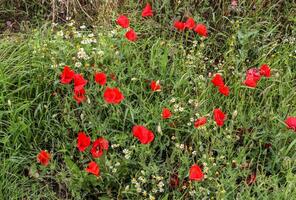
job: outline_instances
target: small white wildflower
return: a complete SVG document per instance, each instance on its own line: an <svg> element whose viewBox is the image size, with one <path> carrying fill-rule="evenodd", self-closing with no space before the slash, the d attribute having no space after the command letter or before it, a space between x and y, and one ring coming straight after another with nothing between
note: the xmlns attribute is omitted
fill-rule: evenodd
<svg viewBox="0 0 296 200"><path fill-rule="evenodd" d="M183 107L179 107L179 111L182 112L184 111L184 108Z"/></svg>
<svg viewBox="0 0 296 200"><path fill-rule="evenodd" d="M197 153L198 152L194 151L193 150L192 155L196 155Z"/></svg>
<svg viewBox="0 0 296 200"><path fill-rule="evenodd" d="M164 190L165 189L161 188L159 190L160 193L164 192Z"/></svg>
<svg viewBox="0 0 296 200"><path fill-rule="evenodd" d="M129 152L129 150L128 149L124 149L123 152L124 154L128 154Z"/></svg>
<svg viewBox="0 0 296 200"><path fill-rule="evenodd" d="M80 29L86 29L86 27L87 26L84 25L80 26Z"/></svg>
<svg viewBox="0 0 296 200"><path fill-rule="evenodd" d="M162 134L162 129L160 124L158 124L157 127L157 132L161 134Z"/></svg>
<svg viewBox="0 0 296 200"><path fill-rule="evenodd" d="M158 184L159 189L160 188L164 187L164 184L161 180Z"/></svg>
<svg viewBox="0 0 296 200"><path fill-rule="evenodd" d="M125 188L125 191L128 191L130 187L128 184Z"/></svg>
<svg viewBox="0 0 296 200"><path fill-rule="evenodd" d="M58 32L57 31L57 36L62 37L64 36L64 32L62 30Z"/></svg>
<svg viewBox="0 0 296 200"><path fill-rule="evenodd" d="M174 136L172 136L171 139L174 140L177 138Z"/></svg>
<svg viewBox="0 0 296 200"><path fill-rule="evenodd" d="M170 100L170 103L174 103L176 100L177 99L173 98Z"/></svg>
<svg viewBox="0 0 296 200"><path fill-rule="evenodd" d="M63 63L60 63L59 66L61 67L63 67L67 64Z"/></svg>
<svg viewBox="0 0 296 200"><path fill-rule="evenodd" d="M183 150L184 148L184 144L180 144L179 148Z"/></svg>
<svg viewBox="0 0 296 200"><path fill-rule="evenodd" d="M77 32L76 35L77 38L81 38L82 36L83 35L79 32Z"/></svg>
<svg viewBox="0 0 296 200"><path fill-rule="evenodd" d="M117 171L117 169L115 168L111 171L114 173L118 172Z"/></svg>
<svg viewBox="0 0 296 200"><path fill-rule="evenodd" d="M194 118L190 118L190 121L193 122L194 122Z"/></svg>
<svg viewBox="0 0 296 200"><path fill-rule="evenodd" d="M192 104L193 102L192 98L191 100L190 98L188 101L189 104Z"/></svg>
<svg viewBox="0 0 296 200"><path fill-rule="evenodd" d="M9 100L7 102L9 107L10 105L11 107L11 100Z"/></svg>
<svg viewBox="0 0 296 200"><path fill-rule="evenodd" d="M113 36L115 36L117 32L115 31L117 30L112 30L111 32L110 30L110 35Z"/></svg>
<svg viewBox="0 0 296 200"><path fill-rule="evenodd" d="M77 57L80 59L88 59L88 56L83 48L80 48L78 52L77 53Z"/></svg>
<svg viewBox="0 0 296 200"><path fill-rule="evenodd" d="M94 37L94 35L95 34L91 33L87 36L90 37Z"/></svg>
<svg viewBox="0 0 296 200"><path fill-rule="evenodd" d="M92 40L90 39L84 39L79 43L84 44L91 44L92 42Z"/></svg>
<svg viewBox="0 0 296 200"><path fill-rule="evenodd" d="M104 55L104 51L100 50L96 53L100 56L103 56Z"/></svg>
<svg viewBox="0 0 296 200"><path fill-rule="evenodd" d="M134 184L138 183L136 182L138 181L134 178L133 177L131 182Z"/></svg>
<svg viewBox="0 0 296 200"><path fill-rule="evenodd" d="M142 189L139 187L135 190L139 193L141 193Z"/></svg>
<svg viewBox="0 0 296 200"><path fill-rule="evenodd" d="M145 198L147 196L147 192L144 190L142 193Z"/></svg>
<svg viewBox="0 0 296 200"><path fill-rule="evenodd" d="M112 143L111 148L114 148L112 149L119 147L119 144L113 144Z"/></svg>
<svg viewBox="0 0 296 200"><path fill-rule="evenodd" d="M235 110L232 115L233 118L237 118L236 117L238 113L238 112L239 111Z"/></svg>
<svg viewBox="0 0 296 200"><path fill-rule="evenodd" d="M132 77L131 80L132 81L136 81L138 79L136 77Z"/></svg>
<svg viewBox="0 0 296 200"><path fill-rule="evenodd" d="M82 64L81 62L76 62L74 65L79 68L83 65Z"/></svg>
<svg viewBox="0 0 296 200"><path fill-rule="evenodd" d="M144 183L146 183L148 181L144 178L142 178L141 182Z"/></svg>
<svg viewBox="0 0 296 200"><path fill-rule="evenodd" d="M187 125L190 126L193 124L190 122L188 122Z"/></svg>

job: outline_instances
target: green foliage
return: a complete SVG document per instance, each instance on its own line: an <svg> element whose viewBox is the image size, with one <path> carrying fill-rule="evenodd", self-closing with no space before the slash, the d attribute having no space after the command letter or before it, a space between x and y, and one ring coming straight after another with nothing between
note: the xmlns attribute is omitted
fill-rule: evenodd
<svg viewBox="0 0 296 200"><path fill-rule="evenodd" d="M113 13L109 20L109 25L83 29L79 28L80 24L70 21L65 24L52 27L46 24L24 34L17 34L2 38L0 44L0 173L0 199L148 199L150 194L159 199L267 199L288 199L295 195L296 135L285 127L284 121L286 117L296 115L295 72L295 31L292 24L294 18L288 15L292 5L288 0L272 4L264 1L257 1L255 6L249 1L240 1L238 9L233 11L225 2L191 1L157 1L152 4L157 16L145 20L140 18L141 4L130 1L118 7L117 12L127 13L139 37L138 42L130 43L124 37L125 31L115 26L113 22L117 16ZM89 101L79 105L73 100L73 85L60 85L59 76L64 65L68 65L89 80L85 90ZM88 151L81 153L76 148L77 131L85 131L94 140L103 135L112 145L102 158L93 159ZM192 16L197 20L205 22L209 28L209 38L202 39L191 32L179 33L172 29L172 20ZM101 70L108 74L108 87L119 87L126 99L119 105L106 105L102 98L104 88L94 83L93 73ZM255 89L248 88L241 84L248 68L268 63L272 70L272 78L262 78ZM132 136L131 129L134 124L145 125L155 133L155 139L150 145L142 145ZM229 97L221 96L211 84L209 74L220 72L231 89ZM202 165L207 177L203 182L188 182L188 171L193 162ZM228 115L224 127L218 128L212 120L212 110L219 107ZM49 166L44 167L36 163L36 156L41 149L47 149L52 156ZM100 165L101 175L96 177L87 173L85 169L90 160L95 160ZM191 118L195 119L201 116L209 116L207 125L199 129L194 129ZM160 80L162 91L153 93L148 89L150 80ZM180 186L175 189L169 187L170 177L178 172ZM172 119L161 120L162 107L169 107L173 113ZM248 177L255 170L257 174L257 181L252 185L245 184ZM82 49L89 56L80 59L78 54ZM160 182L164 183L164 192L160 192ZM136 183L140 184L142 191L138 194ZM272 143L272 148L265 149L266 143ZM37 9L42 11L34 1L30 1ZM111 74L116 75L116 81L110 79Z"/></svg>

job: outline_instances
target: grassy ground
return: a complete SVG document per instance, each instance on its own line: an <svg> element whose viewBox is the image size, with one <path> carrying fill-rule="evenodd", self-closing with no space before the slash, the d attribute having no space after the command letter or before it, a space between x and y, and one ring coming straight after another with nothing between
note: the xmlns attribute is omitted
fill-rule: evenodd
<svg viewBox="0 0 296 200"><path fill-rule="evenodd" d="M157 15L148 19L142 19L140 14L143 4L130 2L116 8L109 6L101 7L108 15L84 29L79 28L82 23L72 21L52 27L50 23L44 22L24 33L3 32L0 43L0 184L0 199L154 199L207 199L289 199L296 194L296 133L288 130L284 123L286 116L296 116L295 14L292 1L257 2L241 1L236 9L232 9L229 2L210 3L203 1L194 4L188 0L183 3L164 1L152 4ZM103 157L95 160L101 167L101 175L98 179L83 170L92 158L88 152L80 153L75 146L78 131L86 131L93 140L101 136L109 140L112 146ZM88 100L79 106L73 99L72 85L60 85L59 77L64 65L68 65L89 80L86 90ZM102 98L104 89L93 82L94 71L105 71L108 75L108 87L119 87L126 99L119 106L107 105ZM173 19L192 16L198 21L206 23L209 28L209 38L203 39L189 32L179 33L172 28ZM268 79L262 78L255 90L242 85L246 70L252 67L258 67L265 62L272 68L272 77ZM125 32L114 23L118 13L126 13L131 20L132 26L139 35L138 41L132 44L123 37ZM136 124L145 125L155 133L155 139L150 145L142 145L132 136L131 127ZM231 90L228 97L223 96L211 85L209 74L221 73ZM201 182L188 182L188 170L194 162L202 166L207 178ZM228 116L224 127L218 128L212 118L213 108L221 108ZM48 150L52 156L49 166L44 167L37 163L36 156L42 148ZM209 116L207 125L198 129L193 128L192 120L201 116ZM149 88L150 80L160 80L163 91L152 93ZM161 120L162 107L171 108L173 115L171 119ZM170 188L170 179L174 174L178 174L180 185L176 188ZM80 48L84 49L90 59L79 59L77 53ZM249 176L256 172L256 181L251 186L246 183ZM87 38L97 39L95 44L80 44ZM143 190L137 193L133 177ZM164 184L162 193L159 184L161 180ZM117 80L111 80L110 75L115 75Z"/></svg>

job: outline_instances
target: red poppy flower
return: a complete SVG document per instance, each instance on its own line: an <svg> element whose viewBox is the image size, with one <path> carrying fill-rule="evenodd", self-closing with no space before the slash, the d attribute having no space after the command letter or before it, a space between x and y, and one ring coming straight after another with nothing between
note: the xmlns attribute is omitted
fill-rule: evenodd
<svg viewBox="0 0 296 200"><path fill-rule="evenodd" d="M170 110L167 108L163 108L162 113L162 117L163 119L167 119L171 117L171 115L172 115Z"/></svg>
<svg viewBox="0 0 296 200"><path fill-rule="evenodd" d="M229 91L230 91L228 86L224 85L220 86L219 87L219 92L225 96L228 96L229 95Z"/></svg>
<svg viewBox="0 0 296 200"><path fill-rule="evenodd" d="M219 74L215 74L211 81L216 87L224 86L224 82L222 76Z"/></svg>
<svg viewBox="0 0 296 200"><path fill-rule="evenodd" d="M75 101L79 104L85 101L86 100L85 91L83 87L82 89L78 90L74 89L74 95L73 97Z"/></svg>
<svg viewBox="0 0 296 200"><path fill-rule="evenodd" d="M252 68L248 70L247 71L246 76L248 77L252 77L256 82L260 80L261 77L260 72L257 68Z"/></svg>
<svg viewBox="0 0 296 200"><path fill-rule="evenodd" d="M221 127L222 126L224 125L224 121L226 120L226 115L219 109L214 109L214 120L215 120L217 125Z"/></svg>
<svg viewBox="0 0 296 200"><path fill-rule="evenodd" d="M153 14L151 6L148 2L142 12L142 17L146 17L153 16Z"/></svg>
<svg viewBox="0 0 296 200"><path fill-rule="evenodd" d="M174 23L174 27L180 31L183 31L185 28L185 23L184 23L180 21L175 21Z"/></svg>
<svg viewBox="0 0 296 200"><path fill-rule="evenodd" d="M106 84L107 78L106 74L102 72L98 73L95 73L95 82L102 86Z"/></svg>
<svg viewBox="0 0 296 200"><path fill-rule="evenodd" d="M111 88L107 87L105 91L103 96L105 101L106 102L110 104L119 104L124 98L123 94L122 94L118 88Z"/></svg>
<svg viewBox="0 0 296 200"><path fill-rule="evenodd" d="M109 142L106 139L102 138L98 138L98 139L94 141L90 152L91 152L91 153L94 158L98 158L102 156L103 154L103 150L108 150L109 146Z"/></svg>
<svg viewBox="0 0 296 200"><path fill-rule="evenodd" d="M37 161L42 165L47 166L49 163L49 159L50 161L51 156L47 151L43 150L41 150L39 154L37 156Z"/></svg>
<svg viewBox="0 0 296 200"><path fill-rule="evenodd" d="M87 166L86 171L90 173L96 175L94 176L99 176L100 172L99 166L98 166L96 162L92 161L88 164L88 168Z"/></svg>
<svg viewBox="0 0 296 200"><path fill-rule="evenodd" d="M266 64L262 64L264 65L261 65L260 70L260 75L267 77L270 77L271 75L271 71L270 67Z"/></svg>
<svg viewBox="0 0 296 200"><path fill-rule="evenodd" d="M287 119L285 121L286 125L288 128L293 130L296 131L296 117L287 117Z"/></svg>
<svg viewBox="0 0 296 200"><path fill-rule="evenodd" d="M207 118L206 117L202 117L198 119L194 122L194 127L197 128L205 124L206 124L207 120Z"/></svg>
<svg viewBox="0 0 296 200"><path fill-rule="evenodd" d="M190 19L189 17L185 23L185 28L189 28L187 29L192 30L194 28L195 24L195 23L194 19L190 17Z"/></svg>
<svg viewBox="0 0 296 200"><path fill-rule="evenodd" d="M194 29L195 32L199 35L205 37L209 36L208 35L208 33L207 28L204 24L200 23L199 24L198 23Z"/></svg>
<svg viewBox="0 0 296 200"><path fill-rule="evenodd" d="M193 181L202 181L204 177L204 175L201 169L198 165L195 164L191 166L189 173L189 179Z"/></svg>
<svg viewBox="0 0 296 200"><path fill-rule="evenodd" d="M116 21L118 25L122 27L123 28L128 28L129 26L129 19L124 15L122 15L118 17Z"/></svg>
<svg viewBox="0 0 296 200"><path fill-rule="evenodd" d="M143 144L148 144L152 142L154 138L154 136L153 132L146 128L146 127L140 125L136 125L132 127L133 136L135 137Z"/></svg>
<svg viewBox="0 0 296 200"><path fill-rule="evenodd" d="M160 86L159 81L155 82L156 81L151 81L150 86L151 90L154 91L161 91L161 84Z"/></svg>
<svg viewBox="0 0 296 200"><path fill-rule="evenodd" d="M74 90L75 90L79 91L82 90L87 83L87 80L84 79L82 75L78 74L75 74L74 77Z"/></svg>
<svg viewBox="0 0 296 200"><path fill-rule="evenodd" d="M64 66L64 68L62 74L60 76L60 82L63 84L69 84L72 80L74 78L75 72L72 70L71 69L69 66Z"/></svg>
<svg viewBox="0 0 296 200"><path fill-rule="evenodd" d="M77 147L81 153L82 152L85 151L86 148L90 145L91 141L90 137L88 136L83 132L79 132L78 134L77 141Z"/></svg>
<svg viewBox="0 0 296 200"><path fill-rule="evenodd" d="M255 183L256 179L256 172L252 172L252 174L248 176L247 181L246 179L246 183L249 185L253 185L251 184Z"/></svg>
<svg viewBox="0 0 296 200"><path fill-rule="evenodd" d="M257 86L257 82L254 78L253 76L247 76L245 81L244 82L245 85L249 87L255 88Z"/></svg>
<svg viewBox="0 0 296 200"><path fill-rule="evenodd" d="M132 29L130 29L127 33L126 31L125 37L130 41L136 41L137 40L137 36L136 32Z"/></svg>

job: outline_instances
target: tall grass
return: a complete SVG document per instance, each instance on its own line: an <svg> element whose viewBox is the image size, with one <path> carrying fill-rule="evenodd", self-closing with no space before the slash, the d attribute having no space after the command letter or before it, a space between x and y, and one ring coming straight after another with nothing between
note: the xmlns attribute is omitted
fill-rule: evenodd
<svg viewBox="0 0 296 200"><path fill-rule="evenodd" d="M10 0L1 4L1 21L14 20L17 24L22 20L36 21L27 32L1 37L0 45L0 199L140 199L145 198L136 192L130 180L144 176L152 182L142 187L149 191L158 186L151 177L157 175L165 177L165 194L158 194L158 199L267 199L290 199L295 195L295 134L287 130L283 122L287 115L296 115L295 72L295 32L292 1L239 1L239 5L235 10L231 8L229 1L152 1L155 18L142 20L139 14L146 1L116 1L109 3L98 1L46 1ZM103 134L112 144L121 144L119 148L110 149L104 159L98 159L103 174L98 180L84 174L85 165L92 158L76 151L76 137L79 130L85 130L93 139ZM59 84L59 75L65 63L89 79L87 93L91 102L77 106L72 96L72 87ZM116 107L107 106L102 99L102 89L93 83L93 71L103 71L117 76L117 81L108 80L108 84L120 87L126 98L123 104ZM211 36L203 41L194 35L178 33L172 27L173 20L190 16L207 24ZM168 186L171 175L178 172L180 183L187 183L188 169L193 162L206 163L204 170L208 167L207 179L203 182L173 189ZM241 83L247 69L267 62L272 67L272 77L261 81L256 89L245 88ZM210 115L214 107L220 107L229 115L225 127L217 128L210 118L207 126L202 129L194 129L189 119L197 115ZM142 123L152 128L158 136L150 146L142 146L131 137L130 127L138 123ZM140 34L137 43L128 43L123 36L125 32L115 27L114 21L119 13L128 14L133 28ZM213 89L208 74L217 72L222 73L231 89L231 97L223 97ZM173 108L176 103L185 108L183 112L174 112L171 125L160 119L160 111L163 106ZM53 157L48 168L43 168L36 163L36 155L42 148L51 152ZM160 80L164 90L160 93L151 94L147 81L152 79ZM77 52L82 46L92 58L85 62L77 59ZM87 36L93 32L98 43L83 46L80 41ZM253 171L257 171L257 181L252 185L245 184L247 178ZM65 22L68 15L75 19L75 25L69 25L71 21ZM130 159L125 159L124 148L132 153ZM115 174L111 169L117 161L120 165ZM194 198L189 195L190 189L198 192ZM54 27L50 26L53 21L62 23ZM181 149L175 144L184 144L187 148ZM85 22L88 29L78 29ZM82 62L82 68L75 65L76 61ZM196 104L189 104L188 100L195 100ZM96 54L100 49L105 55ZM269 142L272 148L264 148ZM176 99L175 103L169 103L172 98ZM195 156L188 147L196 151ZM84 36L78 37L77 32ZM125 190L128 185L131 190Z"/></svg>

